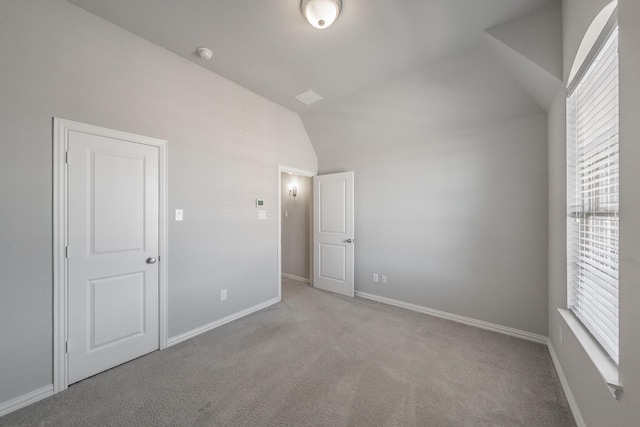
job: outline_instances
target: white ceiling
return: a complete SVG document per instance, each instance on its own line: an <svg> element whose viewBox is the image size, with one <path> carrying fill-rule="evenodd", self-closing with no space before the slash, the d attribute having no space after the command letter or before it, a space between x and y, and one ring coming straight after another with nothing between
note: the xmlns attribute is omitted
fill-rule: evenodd
<svg viewBox="0 0 640 427"><path fill-rule="evenodd" d="M388 82L431 64L473 49L484 41L483 30L527 13L544 5L549 0L344 0L343 12L334 25L326 30L316 30L307 23L300 13L300 0L67 0L74 4L266 97L281 105L299 113L322 109L342 98ZM308 107L293 98L310 88L325 99ZM195 52L198 46L207 46L215 53L211 62L200 59Z"/></svg>

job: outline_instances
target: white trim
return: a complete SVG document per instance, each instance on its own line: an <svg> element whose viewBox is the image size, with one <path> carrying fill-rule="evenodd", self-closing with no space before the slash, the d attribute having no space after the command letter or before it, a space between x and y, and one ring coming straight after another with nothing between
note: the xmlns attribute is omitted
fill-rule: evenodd
<svg viewBox="0 0 640 427"><path fill-rule="evenodd" d="M0 417L42 400L51 396L54 394L54 390L53 383L40 388L7 401L0 404Z"/></svg>
<svg viewBox="0 0 640 427"><path fill-rule="evenodd" d="M282 173L289 173L301 176L312 177L317 175L317 173L294 168L286 166L278 165L277 180L277 204L278 222L277 235L278 233L277 242L277 270L278 274L277 297L280 301L281 297L282 279L282 255L281 251L282 231L282 220L281 184L282 186L281 177ZM313 253L311 249L310 254L310 269L313 270L312 258L313 260ZM307 282L311 284L311 281Z"/></svg>
<svg viewBox="0 0 640 427"><path fill-rule="evenodd" d="M68 363L65 351L65 343L67 339L67 264L65 254L67 239L67 215L68 183L65 157L68 146L68 135L71 130L95 134L111 138L133 141L157 147L159 155L159 260L159 349L167 348L168 324L168 296L167 267L168 263L167 184L167 141L53 117L53 274L53 392L57 393L68 388Z"/></svg>
<svg viewBox="0 0 640 427"><path fill-rule="evenodd" d="M555 368L558 376L560 380L564 393L569 405L575 420L577 427L586 427L586 424L581 414L577 403L565 375L563 371L559 360L557 356L550 340L548 340L547 345L550 354Z"/></svg>
<svg viewBox="0 0 640 427"><path fill-rule="evenodd" d="M619 400L623 390L623 386L619 379L619 372L618 367L608 354L598 343L578 318L577 318L570 310L558 308L558 311L568 327L572 332L582 347L609 388L614 398Z"/></svg>
<svg viewBox="0 0 640 427"><path fill-rule="evenodd" d="M384 297L359 291L355 291L355 296L419 312L472 326L483 329L542 344L547 344L547 337L541 335L504 326L466 317L429 308Z"/></svg>
<svg viewBox="0 0 640 427"><path fill-rule="evenodd" d="M281 298L275 298L241 311L225 317L187 332L168 339L168 347L170 347L207 332L226 324L259 311L280 302Z"/></svg>
<svg viewBox="0 0 640 427"><path fill-rule="evenodd" d="M159 255L160 259L159 266L159 349L162 350L168 348L168 263L169 259L168 254L168 223L169 219L168 202L168 143L165 140L159 147Z"/></svg>
<svg viewBox="0 0 640 427"><path fill-rule="evenodd" d="M65 353L67 300L66 289L67 275L65 254L66 240L67 214L66 191L67 187L66 164L65 160L66 154L66 139L67 129L60 120L54 117L53 166L53 274L53 378L54 393L62 391L68 387L67 378L67 362Z"/></svg>
<svg viewBox="0 0 640 427"><path fill-rule="evenodd" d="M307 284L309 284L311 283L311 279L298 276L286 273L282 273L281 275L282 277L291 279L297 281Z"/></svg>

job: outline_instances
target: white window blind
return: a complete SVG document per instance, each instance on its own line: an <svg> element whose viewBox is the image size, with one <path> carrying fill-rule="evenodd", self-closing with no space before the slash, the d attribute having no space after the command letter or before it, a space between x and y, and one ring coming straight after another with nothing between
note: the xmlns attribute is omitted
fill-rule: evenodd
<svg viewBox="0 0 640 427"><path fill-rule="evenodd" d="M618 290L619 242L619 201L618 96L618 31L616 26L605 40L600 49L582 75L567 99L567 200L568 212L567 235L568 269L568 306L617 364L619 360L619 294Z"/></svg>

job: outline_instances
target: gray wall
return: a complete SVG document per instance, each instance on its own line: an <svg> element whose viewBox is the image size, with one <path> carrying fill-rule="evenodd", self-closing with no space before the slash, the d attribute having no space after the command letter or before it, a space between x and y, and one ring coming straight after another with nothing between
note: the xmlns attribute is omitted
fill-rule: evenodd
<svg viewBox="0 0 640 427"><path fill-rule="evenodd" d="M426 65L395 80L301 115L318 154L320 173L355 170L355 222L355 290L547 336L547 117L516 81L499 66L486 48L480 47L432 65ZM387 285L372 282L373 272L389 276Z"/></svg>
<svg viewBox="0 0 640 427"><path fill-rule="evenodd" d="M52 383L52 116L60 117L169 140L169 210L184 209L185 221L169 223L169 337L176 336L231 314L277 297L277 166L281 164L316 172L317 158L298 115L204 69L61 0L0 1L0 219L0 361L0 403ZM267 220L258 220L255 198L266 199ZM220 303L220 289L228 289L228 301Z"/></svg>
<svg viewBox="0 0 640 427"><path fill-rule="evenodd" d="M636 0L619 0L620 56L620 180L621 197L620 285L620 356L619 373L624 389L621 401L614 400L607 386L584 351L555 309L566 307L566 261L565 238L566 234L565 145L565 97L563 92L559 93L549 116L549 339L557 355L581 414L587 426L636 426L640 417L640 317L638 306L640 299L640 287L637 279L640 275L640 194L637 190L640 179L640 145L637 140L640 133L640 85L638 79L640 72L640 3ZM592 20L608 2L603 0L565 0L563 4L564 52L564 75L566 80L582 38ZM560 343L559 328L563 328L564 344Z"/></svg>
<svg viewBox="0 0 640 427"><path fill-rule="evenodd" d="M282 272L302 278L310 279L310 264L312 201L312 191L311 178L285 173L281 173L281 203L282 237L281 244ZM291 181L297 184L298 194L295 199L289 196L288 186ZM285 217L285 211L289 213Z"/></svg>

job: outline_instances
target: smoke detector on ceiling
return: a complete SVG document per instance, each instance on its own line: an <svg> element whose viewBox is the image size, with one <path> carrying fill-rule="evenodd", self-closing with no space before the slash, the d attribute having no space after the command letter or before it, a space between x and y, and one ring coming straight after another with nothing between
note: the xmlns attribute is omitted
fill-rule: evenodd
<svg viewBox="0 0 640 427"><path fill-rule="evenodd" d="M310 105L323 99L324 98L311 90L308 90L296 96L295 95L295 99L307 105Z"/></svg>
<svg viewBox="0 0 640 427"><path fill-rule="evenodd" d="M206 60L210 60L212 58L213 54L213 52L209 49L205 47L198 47L196 51L201 58Z"/></svg>

